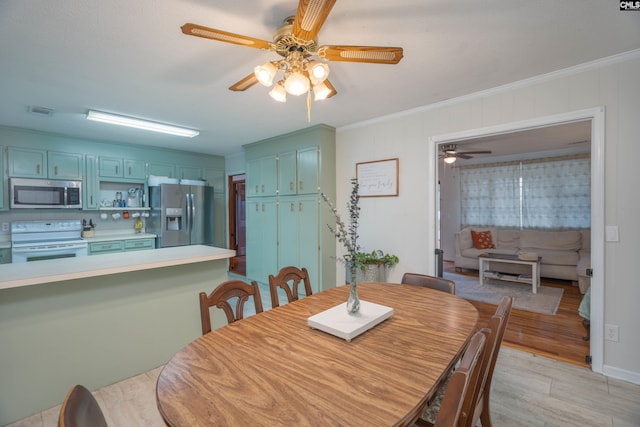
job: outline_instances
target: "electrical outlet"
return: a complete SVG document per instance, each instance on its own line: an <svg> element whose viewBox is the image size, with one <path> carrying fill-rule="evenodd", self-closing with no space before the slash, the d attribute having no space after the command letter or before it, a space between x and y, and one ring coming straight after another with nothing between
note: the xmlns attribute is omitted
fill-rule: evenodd
<svg viewBox="0 0 640 427"><path fill-rule="evenodd" d="M2 225L2 231L4 232L8 232L10 227L9 228L9 223L7 222L3 222Z"/></svg>
<svg viewBox="0 0 640 427"><path fill-rule="evenodd" d="M618 325L606 324L605 327L605 339L611 341L615 342L619 342L619 329Z"/></svg>

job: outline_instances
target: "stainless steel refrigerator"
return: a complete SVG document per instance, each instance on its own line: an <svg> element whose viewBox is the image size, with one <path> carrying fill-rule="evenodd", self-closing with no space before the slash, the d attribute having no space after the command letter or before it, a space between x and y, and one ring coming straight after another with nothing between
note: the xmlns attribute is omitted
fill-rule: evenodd
<svg viewBox="0 0 640 427"><path fill-rule="evenodd" d="M174 184L161 184L157 186L149 187L149 197L151 210L149 219L147 221L147 231L157 235L156 242L156 248L190 245L196 244L213 245L214 227L213 187L205 186Z"/></svg>

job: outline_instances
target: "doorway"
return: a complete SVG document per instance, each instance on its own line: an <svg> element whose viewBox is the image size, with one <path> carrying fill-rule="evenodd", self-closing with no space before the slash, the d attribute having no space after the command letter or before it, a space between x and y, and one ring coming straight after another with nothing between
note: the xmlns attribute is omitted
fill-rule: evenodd
<svg viewBox="0 0 640 427"><path fill-rule="evenodd" d="M246 275L246 230L245 183L246 179L245 174L228 176L229 200L229 248L236 251L236 255L230 259L229 268L229 272L243 276Z"/></svg>
<svg viewBox="0 0 640 427"><path fill-rule="evenodd" d="M593 276L591 280L591 337L590 344L592 360L591 368L595 372L602 373L603 365L604 288L604 133L604 108L594 108L535 119L484 128L470 130L432 137L429 139L433 167L436 182L434 206L436 206L436 228L435 247L439 249L442 245L440 230L441 224L440 195L439 180L441 164L438 160L438 154L441 153L440 145L453 143L464 144L475 139L501 135L579 121L589 121L591 125L591 252L591 264L593 271Z"/></svg>

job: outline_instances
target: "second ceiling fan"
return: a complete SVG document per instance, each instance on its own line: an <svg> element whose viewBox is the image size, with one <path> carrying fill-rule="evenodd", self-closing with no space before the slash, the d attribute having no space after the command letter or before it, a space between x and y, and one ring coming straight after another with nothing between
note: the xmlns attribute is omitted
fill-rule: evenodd
<svg viewBox="0 0 640 427"><path fill-rule="evenodd" d="M488 150L466 151L458 151L456 144L444 144L439 147L443 154L439 157L443 158L444 162L450 164L454 163L458 158L465 159L469 159L473 158L472 154L491 154L492 152Z"/></svg>
<svg viewBox="0 0 640 427"><path fill-rule="evenodd" d="M184 34L265 50L274 51L284 58L272 61L256 67L255 71L228 88L233 91L244 91L259 82L267 86L271 86L277 73L283 70L283 78L275 83L274 87L270 92L271 97L280 102L286 102L286 94L299 95L313 91L316 100L325 99L336 94L336 90L327 78L329 71L328 65L320 60L331 61L356 62L386 64L397 64L403 56L403 49L399 47L328 45L317 46L316 37L337 0L300 0L295 16L286 18L283 25L275 32L272 42L189 23L181 27Z"/></svg>

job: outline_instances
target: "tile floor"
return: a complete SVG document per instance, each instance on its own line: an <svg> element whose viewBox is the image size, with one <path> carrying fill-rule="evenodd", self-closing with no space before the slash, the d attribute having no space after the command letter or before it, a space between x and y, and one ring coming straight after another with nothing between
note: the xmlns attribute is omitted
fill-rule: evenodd
<svg viewBox="0 0 640 427"><path fill-rule="evenodd" d="M491 398L493 425L497 427L562 427L566 426L587 427L640 427L640 386L596 374L587 369L549 359L502 346L493 380L493 390ZM103 388L94 392L110 426L145 427L163 427L164 423L157 411L155 397L155 383L161 367ZM60 407L57 406L9 425L11 427L56 427Z"/></svg>

